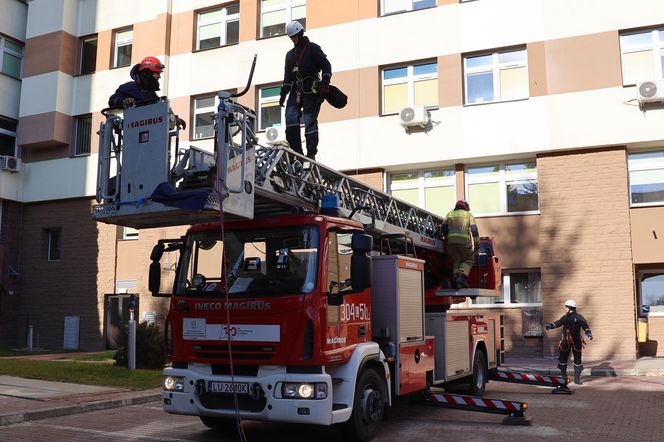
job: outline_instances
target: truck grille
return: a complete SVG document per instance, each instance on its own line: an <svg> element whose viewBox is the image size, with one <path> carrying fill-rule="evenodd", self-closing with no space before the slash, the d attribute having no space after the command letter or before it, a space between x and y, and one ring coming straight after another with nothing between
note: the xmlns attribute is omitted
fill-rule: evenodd
<svg viewBox="0 0 664 442"><path fill-rule="evenodd" d="M277 348L273 345L232 345L232 356L234 360L270 360L277 354ZM197 358L202 359L229 359L228 345L194 345L192 348Z"/></svg>

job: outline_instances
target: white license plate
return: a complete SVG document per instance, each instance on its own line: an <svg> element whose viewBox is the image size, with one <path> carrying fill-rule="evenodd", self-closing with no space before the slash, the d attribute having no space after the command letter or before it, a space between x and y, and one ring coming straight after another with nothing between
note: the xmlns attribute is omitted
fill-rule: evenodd
<svg viewBox="0 0 664 442"><path fill-rule="evenodd" d="M208 381L208 387L207 391L214 393L230 393L249 394L249 383L228 382Z"/></svg>

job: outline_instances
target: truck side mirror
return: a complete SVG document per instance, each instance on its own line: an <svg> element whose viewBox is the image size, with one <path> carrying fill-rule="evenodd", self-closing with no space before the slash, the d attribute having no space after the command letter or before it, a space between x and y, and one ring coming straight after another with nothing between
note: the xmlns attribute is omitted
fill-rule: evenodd
<svg viewBox="0 0 664 442"><path fill-rule="evenodd" d="M356 232L352 235L351 243L351 247L353 251L353 254L362 254L371 252L373 249L373 237L367 234Z"/></svg>
<svg viewBox="0 0 664 442"><path fill-rule="evenodd" d="M160 290L161 270L161 265L159 261L152 261L149 268L149 274L148 287L153 296L157 296Z"/></svg>
<svg viewBox="0 0 664 442"><path fill-rule="evenodd" d="M153 248L150 257L151 262L152 261L156 261L156 262L160 261L162 257L165 250L165 248L164 243L160 241Z"/></svg>
<svg viewBox="0 0 664 442"><path fill-rule="evenodd" d="M354 292L360 292L371 286L372 275L371 266L371 258L364 253L360 254L353 253L351 257L351 284Z"/></svg>

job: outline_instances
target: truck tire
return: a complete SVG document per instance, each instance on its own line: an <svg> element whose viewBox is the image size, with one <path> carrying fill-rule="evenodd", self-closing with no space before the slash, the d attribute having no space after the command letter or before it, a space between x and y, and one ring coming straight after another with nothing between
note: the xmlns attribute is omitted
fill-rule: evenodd
<svg viewBox="0 0 664 442"><path fill-rule="evenodd" d="M219 417L203 416L199 416L202 423L209 428L216 431L236 431L236 419L232 418Z"/></svg>
<svg viewBox="0 0 664 442"><path fill-rule="evenodd" d="M345 425L345 429L347 434L352 440L364 442L369 441L375 437L381 427L383 421L385 409L386 391L385 384L381 376L373 368L367 368L362 371L358 379L355 390L352 415Z"/></svg>
<svg viewBox="0 0 664 442"><path fill-rule="evenodd" d="M485 353L481 350L477 350L474 357L473 366L473 371L469 391L470 395L475 396L481 396L484 394L488 376L486 358Z"/></svg>

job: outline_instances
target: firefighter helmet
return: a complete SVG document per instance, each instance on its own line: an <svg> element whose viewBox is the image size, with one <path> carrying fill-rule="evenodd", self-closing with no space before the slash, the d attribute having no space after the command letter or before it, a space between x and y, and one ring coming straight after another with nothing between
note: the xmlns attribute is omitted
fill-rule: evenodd
<svg viewBox="0 0 664 442"><path fill-rule="evenodd" d="M570 299L566 301L564 305L567 307L571 308L576 309L576 304L575 300L572 300Z"/></svg>
<svg viewBox="0 0 664 442"><path fill-rule="evenodd" d="M304 28L300 22L296 21L292 21L287 24L286 31L288 36L291 37L295 36L299 33L304 31Z"/></svg>
<svg viewBox="0 0 664 442"><path fill-rule="evenodd" d="M147 69L154 72L161 73L165 67L157 57L148 56L143 59L139 65L138 71L141 71Z"/></svg>
<svg viewBox="0 0 664 442"><path fill-rule="evenodd" d="M456 202L455 206L455 210L458 209L462 209L468 211L470 210L469 204L465 201L464 200L460 200Z"/></svg>

